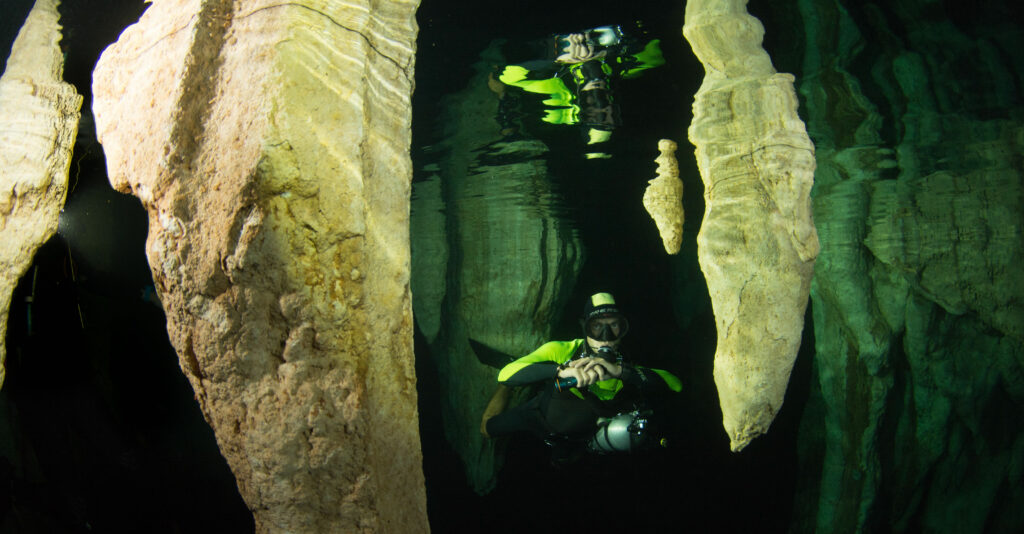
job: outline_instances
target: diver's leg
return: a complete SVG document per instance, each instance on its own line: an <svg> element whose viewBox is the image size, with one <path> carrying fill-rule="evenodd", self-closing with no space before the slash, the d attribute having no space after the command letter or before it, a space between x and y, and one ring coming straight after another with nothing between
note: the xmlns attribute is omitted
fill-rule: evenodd
<svg viewBox="0 0 1024 534"><path fill-rule="evenodd" d="M490 400L482 416L480 431L485 437L489 438L492 436L488 433L487 424L489 420L505 411L511 392L511 388L500 383L497 389Z"/></svg>
<svg viewBox="0 0 1024 534"><path fill-rule="evenodd" d="M488 438L494 438L506 436L518 432L528 432L540 437L544 437L547 433L538 408L538 397L534 397L522 404L487 419L482 423L481 433Z"/></svg>

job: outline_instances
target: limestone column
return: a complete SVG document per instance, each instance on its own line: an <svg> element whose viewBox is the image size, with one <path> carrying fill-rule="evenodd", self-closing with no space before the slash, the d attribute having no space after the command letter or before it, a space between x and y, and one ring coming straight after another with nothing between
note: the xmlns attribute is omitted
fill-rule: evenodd
<svg viewBox="0 0 1024 534"><path fill-rule="evenodd" d="M698 238L698 259L707 280L718 332L714 371L726 431L736 452L767 430L782 404L792 366L799 348L813 267L819 246L811 215L810 194L815 166L813 146L798 115L793 75L777 73L761 44L764 31L760 22L746 12L746 0L690 0L686 6L683 32L707 72L695 99L689 137L696 148L696 157L705 188L706 211Z"/></svg>
<svg viewBox="0 0 1024 534"><path fill-rule="evenodd" d="M63 57L58 44L61 37L57 0L37 0L15 41L0 83L0 387L3 383L7 319L13 290L30 265L37 249L56 233L59 213L66 198L72 150L77 132L82 98L71 85L62 81Z"/></svg>
<svg viewBox="0 0 1024 534"><path fill-rule="evenodd" d="M179 359L261 532L424 532L428 530L419 438L409 282L410 102L416 32L415 2L383 1L158 0L102 56L94 73L95 117L113 187L139 197L149 214L148 258Z"/></svg>

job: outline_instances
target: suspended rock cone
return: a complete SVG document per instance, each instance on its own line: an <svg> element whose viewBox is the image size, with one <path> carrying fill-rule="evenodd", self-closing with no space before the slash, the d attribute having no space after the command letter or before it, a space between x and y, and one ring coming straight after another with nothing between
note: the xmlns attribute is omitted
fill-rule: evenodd
<svg viewBox="0 0 1024 534"><path fill-rule="evenodd" d="M678 253L681 247L684 222L684 212L682 204L683 184L679 177L678 164L674 154L678 146L673 140L661 139L658 145L660 154L655 160L658 165L657 171L658 177L650 181L643 197L643 205L655 222L667 253L673 255Z"/></svg>

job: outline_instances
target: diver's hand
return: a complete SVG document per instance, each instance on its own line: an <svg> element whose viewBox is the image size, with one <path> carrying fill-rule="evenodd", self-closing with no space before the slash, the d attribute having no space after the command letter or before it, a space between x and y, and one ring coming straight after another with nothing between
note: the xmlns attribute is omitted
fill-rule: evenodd
<svg viewBox="0 0 1024 534"><path fill-rule="evenodd" d="M567 367L560 369L557 376L560 378L575 378L577 382L576 387L581 389L601 380L599 372L593 369L584 369L583 360L575 360L567 365Z"/></svg>
<svg viewBox="0 0 1024 534"><path fill-rule="evenodd" d="M619 378L622 373L622 366L616 363L600 357L586 358L581 360L586 362L583 366L584 371L591 370L597 372L599 376L599 380L606 380L610 378Z"/></svg>
<svg viewBox="0 0 1024 534"><path fill-rule="evenodd" d="M622 370L621 366L599 357L584 357L568 363L566 368L562 369L557 375L561 378L574 377L577 381L577 387L580 388L586 387L594 383L612 378L620 377Z"/></svg>
<svg viewBox="0 0 1024 534"><path fill-rule="evenodd" d="M555 60L560 63L582 63L606 55L605 49L598 53L596 52L595 47L588 40L584 34L578 33L567 35L568 47L563 49L564 53Z"/></svg>

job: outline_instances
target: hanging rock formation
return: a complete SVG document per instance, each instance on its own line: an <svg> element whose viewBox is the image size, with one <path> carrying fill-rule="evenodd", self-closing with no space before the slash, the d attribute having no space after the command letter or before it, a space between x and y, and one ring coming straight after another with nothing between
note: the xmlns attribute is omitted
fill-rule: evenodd
<svg viewBox="0 0 1024 534"><path fill-rule="evenodd" d="M500 355L521 357L549 339L551 325L557 321L582 265L581 243L556 211L561 202L554 190L544 156L549 150L542 142L524 135L511 140L502 136L496 120L500 95L488 89L487 78L491 65L504 63L495 45L484 51L467 88L444 99L444 138L433 146L435 161L413 187L413 289L417 323L429 345L440 381L442 418L446 440L463 461L470 487L482 495L493 489L502 458L497 441L484 439L479 430L482 413L496 387L497 367L504 364Z"/></svg>
<svg viewBox="0 0 1024 534"><path fill-rule="evenodd" d="M72 149L77 131L82 98L73 87L62 80L63 56L58 44L61 37L56 0L37 0L15 41L0 83L0 342L6 339L7 319L13 290L30 265L36 250L56 232L59 213L66 198ZM5 347L0 344L0 387L4 380Z"/></svg>
<svg viewBox="0 0 1024 534"><path fill-rule="evenodd" d="M761 44L764 30L759 21L746 12L746 0L692 0L686 4L684 34L707 72L693 104L694 116L689 132L705 187L706 211L698 238L698 259L706 277L715 315L718 336L714 372L725 426L733 451L738 451L767 429L781 407L792 366L800 344L804 316L818 243L812 219L809 196L815 167L814 149L797 114L797 104L792 75L777 73Z"/></svg>
<svg viewBox="0 0 1024 534"><path fill-rule="evenodd" d="M274 2L267 0L159 0L103 54L94 73L95 117L113 187L139 197L149 214L148 258L180 362L261 532L424 532L428 530L418 431L409 278L410 101L416 31L414 2Z"/></svg>
<svg viewBox="0 0 1024 534"><path fill-rule="evenodd" d="M969 14L952 21L931 2L851 3L832 0L801 0L794 10L775 15L789 25L801 19L805 35L800 82L809 129L818 150L814 210L822 245L812 288L816 350L815 371L820 389L811 397L801 429L802 472L808 473L794 531L841 532L984 532L1019 532L1024 526L1024 428L1024 278L1019 273L1024 256L1024 173L1019 156L1024 150L1020 81L1024 68L1016 51L1024 44L1024 32L1001 12L1000 3L972 5Z"/></svg>
<svg viewBox="0 0 1024 534"><path fill-rule="evenodd" d="M650 180L643 197L643 205L656 224L667 254L678 254L682 244L684 216L682 201L683 185L679 175L678 164L675 157L677 146L675 142L667 139L661 139L658 145L660 155L656 158L658 178Z"/></svg>

